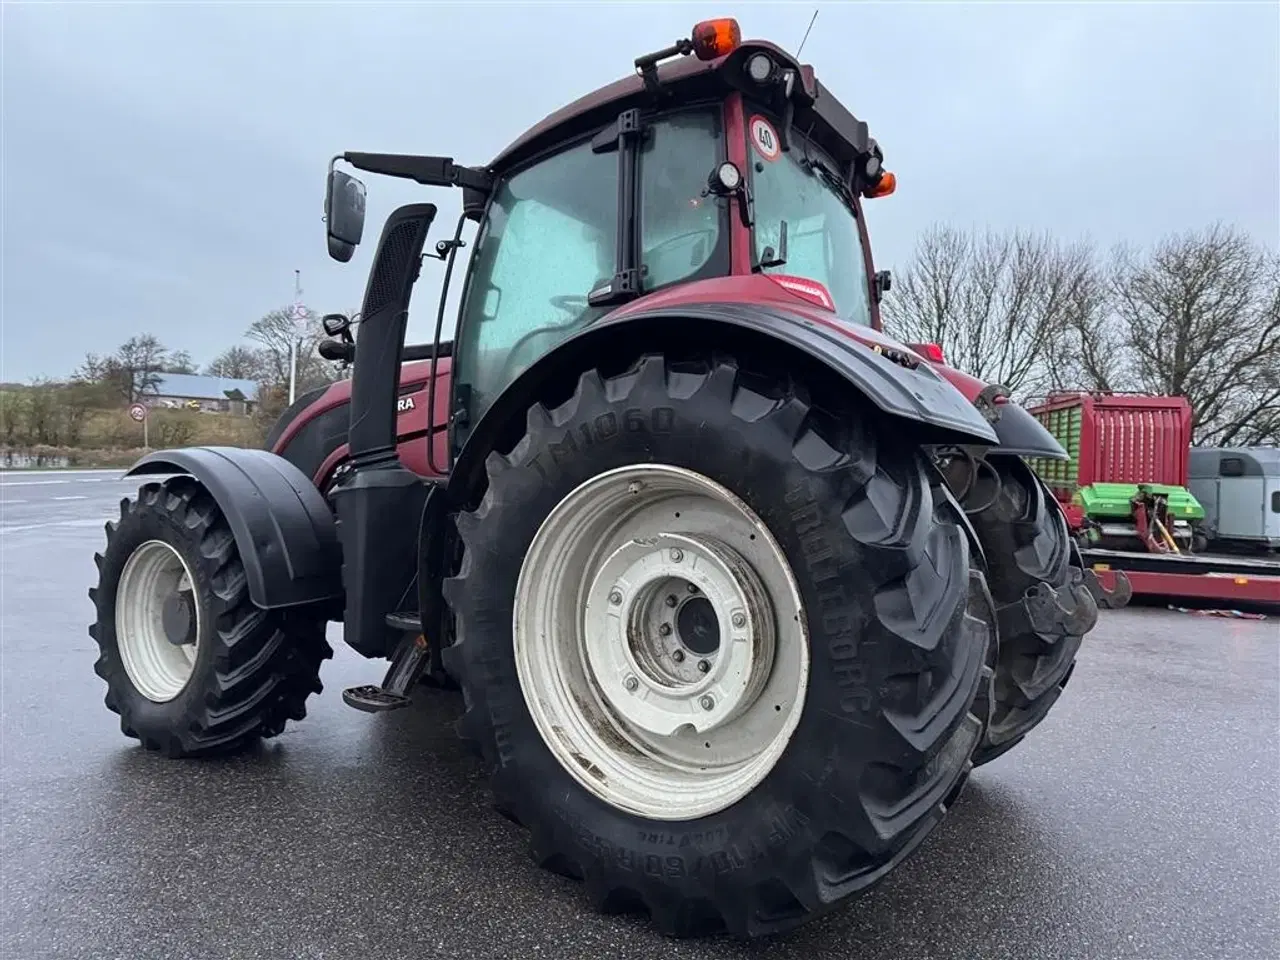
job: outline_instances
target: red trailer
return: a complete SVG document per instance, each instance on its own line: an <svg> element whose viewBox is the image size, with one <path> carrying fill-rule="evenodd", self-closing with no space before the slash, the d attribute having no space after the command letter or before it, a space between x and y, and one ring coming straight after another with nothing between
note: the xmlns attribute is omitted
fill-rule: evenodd
<svg viewBox="0 0 1280 960"><path fill-rule="evenodd" d="M1167 506L1172 538L1190 549L1193 538L1192 524L1203 517L1203 510L1187 490L1192 418L1191 408L1185 397L1173 397L1072 392L1053 394L1047 400L1028 408L1068 450L1071 460L1039 460L1033 465L1063 506L1074 533L1087 533L1097 546L1162 548L1150 544L1144 517L1135 518L1134 501L1142 488L1161 498L1162 508Z"/></svg>
<svg viewBox="0 0 1280 960"><path fill-rule="evenodd" d="M1124 571L1135 595L1174 597L1199 602L1221 600L1236 605L1280 606L1280 563L1198 554L1197 523L1205 517L1203 508L1187 488L1193 419L1190 403L1183 397L1073 392L1054 394L1027 409L1049 429L1068 452L1070 460L1036 460L1031 463L1061 503L1073 532L1081 539L1082 554L1109 587L1118 571Z"/></svg>

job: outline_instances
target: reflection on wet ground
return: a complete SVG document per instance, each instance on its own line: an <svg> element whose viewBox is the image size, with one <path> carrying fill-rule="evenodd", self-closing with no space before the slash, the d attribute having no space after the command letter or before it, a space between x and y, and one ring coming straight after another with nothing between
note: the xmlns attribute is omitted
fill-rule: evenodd
<svg viewBox="0 0 1280 960"><path fill-rule="evenodd" d="M177 764L143 753L120 735L93 672L85 595L101 530L78 520L43 530L40 510L4 537L0 649L3 738L0 957L127 958L611 957L982 958L1203 958L1280 956L1279 772L1280 628L1276 622L1220 621L1156 610L1109 611L1087 643L1073 680L1050 719L1024 745L976 773L948 820L901 869L867 897L785 939L760 943L661 940L641 919L590 914L576 885L535 868L526 855L523 831L491 810L480 764L457 742L451 726L461 707L459 695L429 692L407 711L373 718L344 707L339 690L378 675L379 668L342 649L324 670L325 689L306 720L249 757ZM106 511L121 492L102 482L79 509ZM66 490L32 486L26 496Z"/></svg>

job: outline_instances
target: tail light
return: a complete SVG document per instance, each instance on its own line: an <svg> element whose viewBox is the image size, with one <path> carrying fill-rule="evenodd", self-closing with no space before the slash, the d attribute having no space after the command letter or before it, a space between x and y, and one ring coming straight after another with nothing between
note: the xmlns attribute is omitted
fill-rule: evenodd
<svg viewBox="0 0 1280 960"><path fill-rule="evenodd" d="M931 362L940 364L945 363L943 351L940 345L935 343L922 343L920 344L909 344L911 349Z"/></svg>

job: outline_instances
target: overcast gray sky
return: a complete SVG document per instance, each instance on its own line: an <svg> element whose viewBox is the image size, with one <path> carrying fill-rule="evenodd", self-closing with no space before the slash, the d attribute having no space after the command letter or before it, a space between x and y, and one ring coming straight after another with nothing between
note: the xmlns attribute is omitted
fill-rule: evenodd
<svg viewBox="0 0 1280 960"><path fill-rule="evenodd" d="M466 163L486 162L526 127L568 100L630 72L634 56L669 44L705 16L736 15L745 34L797 47L815 4L706 3L484 4L5 4L3 8L3 333L2 380L66 375L87 351L108 352L133 333L151 332L204 363L239 338L254 318L292 300L294 269L301 269L307 305L322 311L354 308L362 295L372 241L346 266L327 259L320 217L328 157L345 149L449 154ZM934 222L1055 230L1065 238L1142 242L1218 219L1236 223L1273 247L1280 235L1280 4L957 3L824 4L802 57L878 138L900 183L897 195L869 206L877 266L904 264L919 232ZM393 206L428 196L442 208L434 233L451 228L458 195L378 178L370 181L370 237ZM415 302L410 334L428 339L440 267L428 260Z"/></svg>

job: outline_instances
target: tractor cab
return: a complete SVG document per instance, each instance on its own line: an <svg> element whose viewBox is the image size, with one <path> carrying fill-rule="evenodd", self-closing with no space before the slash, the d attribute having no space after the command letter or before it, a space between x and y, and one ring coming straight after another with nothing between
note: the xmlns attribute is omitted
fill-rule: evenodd
<svg viewBox="0 0 1280 960"><path fill-rule="evenodd" d="M893 192L894 182L866 128L792 56L769 42L742 42L736 21L725 19L696 24L690 38L635 60L635 74L596 91L543 119L484 167L462 167L449 158L347 153L334 159L326 204L330 251L338 260L348 260L363 231L364 187L335 165L340 160L364 171L464 189L464 209L452 239L436 244L437 256L448 261L436 339L443 328L443 307L466 220L480 223L465 277L452 347L452 412L454 452L505 389L540 357L624 305L682 287L684 301L722 297L728 291L743 301L770 296L804 299L848 325L879 329L878 299L888 275L874 276L859 201Z"/></svg>

